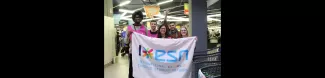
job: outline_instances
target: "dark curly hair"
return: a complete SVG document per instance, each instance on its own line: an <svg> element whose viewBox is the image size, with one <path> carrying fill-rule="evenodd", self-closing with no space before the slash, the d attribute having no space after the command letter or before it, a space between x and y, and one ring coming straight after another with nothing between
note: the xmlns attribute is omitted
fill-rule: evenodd
<svg viewBox="0 0 325 78"><path fill-rule="evenodd" d="M142 20L144 16L142 12L141 11L137 11L133 13L132 16L132 20L134 20L135 16L138 15L139 15Z"/></svg>
<svg viewBox="0 0 325 78"><path fill-rule="evenodd" d="M166 23L162 24L160 27L159 25L158 32L158 36L157 34L158 37L156 38L162 38L162 36L160 30L164 25L166 29L165 36L165 37L169 37L170 36L168 32L169 32L169 28L167 24L168 23Z"/></svg>

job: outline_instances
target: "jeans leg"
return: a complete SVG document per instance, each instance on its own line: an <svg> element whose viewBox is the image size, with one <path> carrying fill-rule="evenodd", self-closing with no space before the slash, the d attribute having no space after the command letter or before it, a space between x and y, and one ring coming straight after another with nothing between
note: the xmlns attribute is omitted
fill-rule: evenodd
<svg viewBox="0 0 325 78"><path fill-rule="evenodd" d="M132 60L132 54L129 54L129 78L135 78L133 77L133 73Z"/></svg>

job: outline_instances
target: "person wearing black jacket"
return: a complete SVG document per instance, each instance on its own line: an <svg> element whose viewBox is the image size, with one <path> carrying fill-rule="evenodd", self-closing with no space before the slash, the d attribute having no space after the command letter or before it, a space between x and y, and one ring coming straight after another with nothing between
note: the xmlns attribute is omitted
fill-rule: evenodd
<svg viewBox="0 0 325 78"><path fill-rule="evenodd" d="M120 37L119 32L116 32L115 43L116 41L116 56L120 55L119 54L120 48Z"/></svg>

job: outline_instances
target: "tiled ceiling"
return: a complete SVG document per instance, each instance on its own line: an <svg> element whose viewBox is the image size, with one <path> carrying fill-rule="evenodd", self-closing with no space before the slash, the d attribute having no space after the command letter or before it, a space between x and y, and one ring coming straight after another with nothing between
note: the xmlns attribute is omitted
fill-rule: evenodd
<svg viewBox="0 0 325 78"><path fill-rule="evenodd" d="M140 10L144 13L145 11L141 8L145 5L155 4L160 3L166 1L171 1L169 0L131 0L131 1L129 4L122 6L114 8L114 14L122 14L123 18L124 19L128 19L128 20L132 19L130 17L133 12L138 9L139 10ZM188 3L188 0L171 0L173 1L163 4L159 5L161 10L161 13L163 13L163 10L170 8L172 8L169 13L168 16L170 20L176 20L179 18L188 18L188 15L184 15L184 9L183 5L184 3ZM221 12L221 8L220 3L221 5L221 0L219 0L219 1L215 3L208 7L208 11L207 15L214 15L213 17L209 17L209 18L214 19L219 19L221 18L220 14ZM113 5L116 6L125 1L129 1L127 0L114 0ZM162 18L157 18L154 20L162 20ZM148 20L146 16L144 20ZM217 15L218 15L219 13L219 16L214 16ZM173 18L173 17L177 17L178 18ZM201 0L203 1L205 0Z"/></svg>

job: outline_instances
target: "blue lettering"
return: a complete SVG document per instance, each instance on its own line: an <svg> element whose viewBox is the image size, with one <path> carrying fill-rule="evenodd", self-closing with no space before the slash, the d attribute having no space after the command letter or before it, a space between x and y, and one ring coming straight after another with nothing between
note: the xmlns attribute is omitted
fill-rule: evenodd
<svg viewBox="0 0 325 78"><path fill-rule="evenodd" d="M181 61L182 58L185 53L185 60L188 60L188 50L180 50L177 58L177 55L175 55L177 51L175 50L173 50L167 51L167 54L165 50L156 50L154 55L154 59L157 61L162 62L166 62L166 61L170 63L175 63L173 62ZM166 54L170 57L173 59L164 59L158 58L164 56Z"/></svg>
<svg viewBox="0 0 325 78"><path fill-rule="evenodd" d="M185 58L186 56L186 60L188 60L188 50L181 50L179 53L179 62L182 58L184 52L186 54Z"/></svg>
<svg viewBox="0 0 325 78"><path fill-rule="evenodd" d="M160 59L158 58L162 56L165 55L166 52L163 50L156 50L155 53L155 60L161 62L165 62L165 59ZM161 54L157 55L159 54L157 53L163 53Z"/></svg>
<svg viewBox="0 0 325 78"><path fill-rule="evenodd" d="M177 62L177 57L171 54L175 54L177 52L174 50L172 51L168 51L167 55L173 58L172 60L168 59L167 58L167 62L171 62L172 63Z"/></svg>

